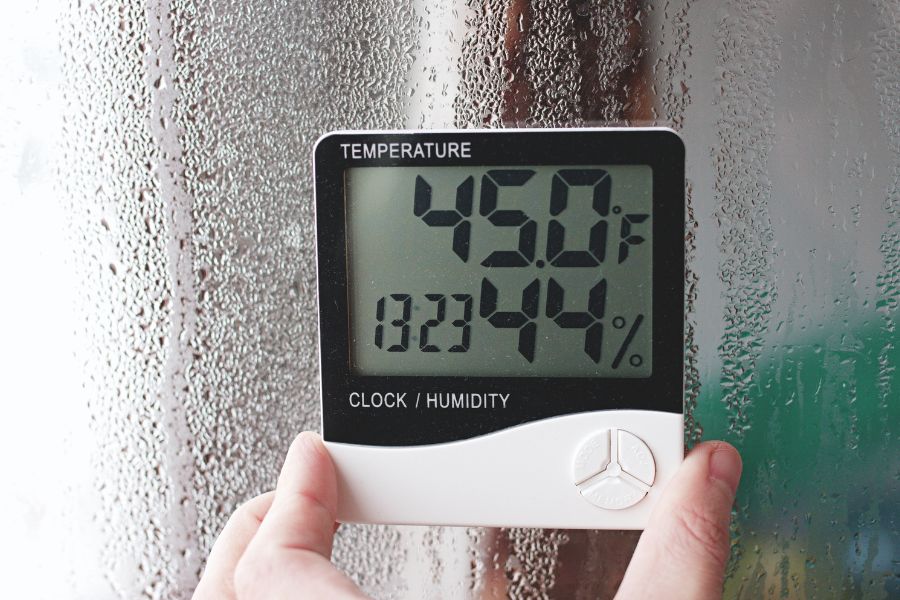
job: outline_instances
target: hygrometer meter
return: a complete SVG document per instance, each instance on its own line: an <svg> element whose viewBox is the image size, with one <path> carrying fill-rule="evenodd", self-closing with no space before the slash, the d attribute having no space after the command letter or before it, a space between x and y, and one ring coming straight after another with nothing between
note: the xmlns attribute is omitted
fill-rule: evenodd
<svg viewBox="0 0 900 600"><path fill-rule="evenodd" d="M617 129L337 132L322 136L314 151L323 436L338 471L340 520L384 523L604 528L639 528L683 457L684 146L670 129Z"/></svg>

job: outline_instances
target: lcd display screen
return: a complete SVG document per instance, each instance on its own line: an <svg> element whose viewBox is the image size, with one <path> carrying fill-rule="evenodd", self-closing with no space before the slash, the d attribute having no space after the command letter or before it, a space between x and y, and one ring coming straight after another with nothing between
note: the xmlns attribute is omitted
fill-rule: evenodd
<svg viewBox="0 0 900 600"><path fill-rule="evenodd" d="M645 378L652 374L653 193L651 168L646 165L581 166L545 165L506 167L359 167L345 170L350 346L350 368L358 375Z"/></svg>

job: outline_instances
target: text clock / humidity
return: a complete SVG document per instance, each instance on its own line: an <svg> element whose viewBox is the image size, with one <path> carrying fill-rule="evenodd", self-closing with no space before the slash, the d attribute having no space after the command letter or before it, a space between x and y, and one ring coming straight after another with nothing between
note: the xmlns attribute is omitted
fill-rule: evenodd
<svg viewBox="0 0 900 600"><path fill-rule="evenodd" d="M315 160L323 436L339 471L342 519L371 522L631 528L641 527L655 498L682 459L684 151L678 136L660 128L425 132L336 132L319 139Z"/></svg>

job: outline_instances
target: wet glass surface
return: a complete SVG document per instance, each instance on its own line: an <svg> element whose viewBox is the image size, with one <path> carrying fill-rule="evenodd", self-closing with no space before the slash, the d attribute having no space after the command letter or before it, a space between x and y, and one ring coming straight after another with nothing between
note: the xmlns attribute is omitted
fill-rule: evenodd
<svg viewBox="0 0 900 600"><path fill-rule="evenodd" d="M310 150L319 134L337 128L665 125L679 129L688 148L687 441L724 437L742 449L746 469L737 504L727 598L897 598L900 388L897 323L900 300L900 8L896 0L849 1L479 1L369 0L353 3L215 0L67 2L12 3L0 28L0 55L7 66L0 89L0 258L6 280L2 317L6 418L0 422L0 464L17 485L0 502L15 597L189 598L211 544L229 514L242 500L271 487L284 452L297 431L318 427L314 263ZM338 532L335 560L375 597L611 598L637 537L635 533L346 526Z"/></svg>

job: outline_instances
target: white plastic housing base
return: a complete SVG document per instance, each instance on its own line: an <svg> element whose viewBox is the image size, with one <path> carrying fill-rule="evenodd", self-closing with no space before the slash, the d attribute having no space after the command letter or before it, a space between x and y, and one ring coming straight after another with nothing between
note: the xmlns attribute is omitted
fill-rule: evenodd
<svg viewBox="0 0 900 600"><path fill-rule="evenodd" d="M640 410L611 410L575 414L537 421L466 440L425 446L381 447L325 442L338 472L338 520L345 522L435 525L613 529L643 529L660 494L683 460L683 414ZM598 431L611 428L626 429L644 440L652 452L656 468L656 478L645 498L633 506L618 510L602 509L586 501L573 481L572 464L580 444Z"/></svg>

